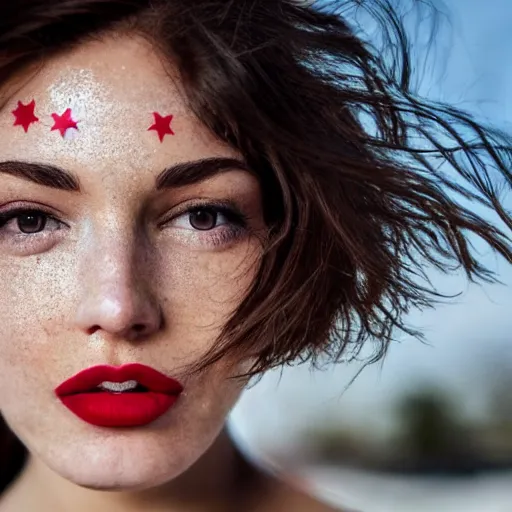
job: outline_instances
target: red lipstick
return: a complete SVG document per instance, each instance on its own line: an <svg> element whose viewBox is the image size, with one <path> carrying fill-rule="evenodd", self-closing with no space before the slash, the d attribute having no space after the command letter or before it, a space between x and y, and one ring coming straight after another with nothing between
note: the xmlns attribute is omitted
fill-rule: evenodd
<svg viewBox="0 0 512 512"><path fill-rule="evenodd" d="M59 385L55 390L56 395L67 408L84 421L95 426L108 427L135 427L149 424L169 410L174 404L183 390L183 386L178 381L167 376L150 367L139 364L130 364L119 367L100 365L84 370Z"/></svg>

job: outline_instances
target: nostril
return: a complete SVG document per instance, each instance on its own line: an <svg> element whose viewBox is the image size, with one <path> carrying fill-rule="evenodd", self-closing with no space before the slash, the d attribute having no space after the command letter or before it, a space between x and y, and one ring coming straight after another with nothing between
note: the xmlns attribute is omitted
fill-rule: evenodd
<svg viewBox="0 0 512 512"><path fill-rule="evenodd" d="M132 330L136 332L136 333L140 333L144 331L145 331L146 328L144 324L134 324L132 328Z"/></svg>

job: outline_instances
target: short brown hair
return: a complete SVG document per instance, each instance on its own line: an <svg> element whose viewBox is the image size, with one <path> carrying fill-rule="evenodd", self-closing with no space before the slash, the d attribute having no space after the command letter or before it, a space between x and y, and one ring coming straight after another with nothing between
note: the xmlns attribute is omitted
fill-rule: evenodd
<svg viewBox="0 0 512 512"><path fill-rule="evenodd" d="M438 297L424 276L424 265L433 265L444 272L460 266L471 280L492 280L492 273L477 260L468 241L471 234L480 238L511 262L512 248L507 234L481 216L475 214L466 200L475 201L498 213L507 228L512 227L512 220L499 198L497 185L512 183L510 164L512 145L509 136L477 123L470 115L452 107L418 98L411 89L408 44L399 16L387 0L332 2L305 8L289 0L20 0L0 5L0 85L26 67L104 33L131 30L145 36L162 53L177 62L191 110L213 133L241 152L262 183L265 217L269 227L269 243L254 285L226 325L218 344L199 366L209 364L229 353L256 356L251 374L297 360L315 360L323 354L334 360L359 351L366 339L377 342L373 361L383 356L395 329L420 334L404 323L404 314L412 307L430 307ZM343 3L368 6L398 50L390 61L362 39L338 10Z"/></svg>

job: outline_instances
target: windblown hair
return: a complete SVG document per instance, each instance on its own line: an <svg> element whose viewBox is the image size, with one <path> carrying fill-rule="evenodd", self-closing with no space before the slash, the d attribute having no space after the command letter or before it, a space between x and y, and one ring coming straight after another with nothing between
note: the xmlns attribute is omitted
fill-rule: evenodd
<svg viewBox="0 0 512 512"><path fill-rule="evenodd" d="M410 307L431 307L439 297L424 274L425 265L444 271L462 270L474 281L493 280L495 275L478 261L470 240L479 237L508 261L512 261L512 247L508 232L512 223L498 192L510 189L512 142L506 135L477 123L470 115L448 105L418 98L411 85L411 59L403 22L389 0L337 0L307 7L288 0L18 0L0 5L0 84L87 40L119 32L140 34L179 68L190 108L216 136L240 151L261 180L269 238L259 272L252 287L227 324L215 348L199 366L209 365L228 353L255 356L252 374L295 361L339 360L358 353L367 339L376 344L372 362L382 358L396 329L414 335L420 334L403 320ZM14 477L22 464L23 448L6 427L0 427L0 492ZM381 27L388 58L362 37L344 13L350 7L367 10ZM501 217L501 227L474 212L475 202Z"/></svg>

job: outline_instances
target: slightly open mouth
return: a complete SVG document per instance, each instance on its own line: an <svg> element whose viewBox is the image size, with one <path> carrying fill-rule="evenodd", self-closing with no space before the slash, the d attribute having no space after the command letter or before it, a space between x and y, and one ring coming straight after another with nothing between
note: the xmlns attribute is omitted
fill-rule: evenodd
<svg viewBox="0 0 512 512"><path fill-rule="evenodd" d="M136 384L138 385L134 388L129 390L123 391L116 391L105 389L98 387L91 390L88 390L84 392L90 394L99 393L123 394L136 393L140 393L149 392L150 390L146 387L140 384Z"/></svg>

